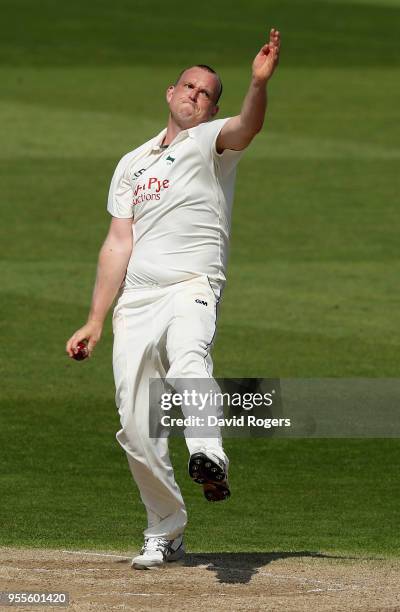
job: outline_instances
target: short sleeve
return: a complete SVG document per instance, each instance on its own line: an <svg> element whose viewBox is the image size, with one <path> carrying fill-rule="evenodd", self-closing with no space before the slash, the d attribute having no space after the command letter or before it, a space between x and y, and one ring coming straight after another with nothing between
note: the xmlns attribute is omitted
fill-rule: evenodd
<svg viewBox="0 0 400 612"><path fill-rule="evenodd" d="M220 155L216 149L216 141L221 130L230 117L203 123L193 129L194 136L203 155L207 162L211 164L215 162L218 166L222 176L227 176L235 169L245 150L235 151L237 150L225 149Z"/></svg>
<svg viewBox="0 0 400 612"><path fill-rule="evenodd" d="M119 218L133 218L133 210L132 206L133 194L132 187L128 173L128 154L121 159L116 168L113 176L111 182L108 196L107 209L112 216Z"/></svg>

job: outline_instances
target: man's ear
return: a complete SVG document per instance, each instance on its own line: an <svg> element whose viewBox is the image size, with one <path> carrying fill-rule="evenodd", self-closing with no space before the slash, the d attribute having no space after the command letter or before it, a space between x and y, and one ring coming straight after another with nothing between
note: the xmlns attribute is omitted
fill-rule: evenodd
<svg viewBox="0 0 400 612"><path fill-rule="evenodd" d="M168 103L169 104L171 100L175 87L172 85L170 85L167 90L166 93L166 99Z"/></svg>
<svg viewBox="0 0 400 612"><path fill-rule="evenodd" d="M212 113L212 117L214 117L219 111L219 106L217 105L215 105L213 110Z"/></svg>

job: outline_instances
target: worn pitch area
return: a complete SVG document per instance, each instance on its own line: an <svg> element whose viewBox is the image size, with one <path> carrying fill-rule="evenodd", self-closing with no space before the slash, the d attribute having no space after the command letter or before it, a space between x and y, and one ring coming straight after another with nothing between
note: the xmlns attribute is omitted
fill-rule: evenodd
<svg viewBox="0 0 400 612"><path fill-rule="evenodd" d="M299 611L312 609L325 610L361 610L365 611L380 610L391 611L400 610L399 576L400 560L368 559L318 553L188 553L182 562L172 563L164 568L141 571L130 569L131 553L1 548L0 591L43 591L47 592L66 591L70 594L70 610L215 610L274 610ZM23 609L39 610L41 606L28 606Z"/></svg>

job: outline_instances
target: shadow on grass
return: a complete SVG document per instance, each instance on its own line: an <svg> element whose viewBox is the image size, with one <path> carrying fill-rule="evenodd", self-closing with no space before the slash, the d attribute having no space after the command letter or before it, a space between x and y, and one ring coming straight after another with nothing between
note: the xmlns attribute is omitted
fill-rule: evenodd
<svg viewBox="0 0 400 612"><path fill-rule="evenodd" d="M299 558L306 557L322 559L352 559L352 557L328 555L316 552L306 551L301 551L297 552L239 553L187 553L181 565L190 567L203 566L207 566L207 570L215 572L217 578L220 583L249 583L253 575L257 574L260 568L265 566L274 561L289 558Z"/></svg>

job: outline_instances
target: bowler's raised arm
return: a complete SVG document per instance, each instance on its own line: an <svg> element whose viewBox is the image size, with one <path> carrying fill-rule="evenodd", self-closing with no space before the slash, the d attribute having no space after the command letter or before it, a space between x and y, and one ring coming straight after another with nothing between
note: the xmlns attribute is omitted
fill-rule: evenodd
<svg viewBox="0 0 400 612"><path fill-rule="evenodd" d="M269 42L263 45L253 61L251 82L243 103L240 114L226 122L217 139L217 149L220 153L225 149L241 150L247 147L256 134L262 129L267 106L267 84L274 72L279 61L280 45L280 32L272 27L269 37Z"/></svg>

